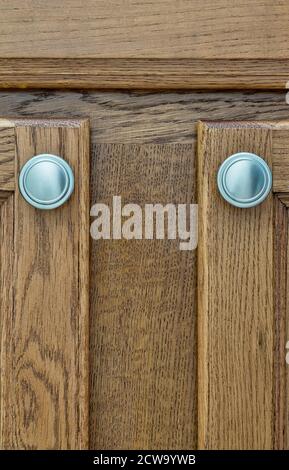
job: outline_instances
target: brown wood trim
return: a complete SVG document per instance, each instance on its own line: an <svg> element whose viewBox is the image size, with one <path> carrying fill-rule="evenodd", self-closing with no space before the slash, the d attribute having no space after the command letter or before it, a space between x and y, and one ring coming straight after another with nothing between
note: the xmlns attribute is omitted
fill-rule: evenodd
<svg viewBox="0 0 289 470"><path fill-rule="evenodd" d="M261 89L269 90L286 88L286 83L289 79L289 59L192 59L67 59L12 59L0 59L0 88L76 88L99 89L165 89L192 90L196 89L211 90L240 89Z"/></svg>
<svg viewBox="0 0 289 470"><path fill-rule="evenodd" d="M272 134L273 179L274 203L274 310L275 316L274 323L275 327L274 336L274 425L274 449L280 450L284 449L288 449L289 444L288 421L288 400L289 380L287 372L288 367L284 359L286 348L286 342L289 336L288 307L288 285L289 249L288 229L289 227L288 219L289 197L289 160L288 155L289 147L288 143L289 137L288 129L285 122L284 124L285 128L275 129Z"/></svg>
<svg viewBox="0 0 289 470"><path fill-rule="evenodd" d="M288 421L288 401L289 379L287 371L288 367L284 359L286 351L286 342L289 336L288 307L288 257L289 253L288 226L288 212L289 194L284 193L280 195L276 193L274 199L274 249L273 253L274 263L274 312L275 316L274 321L275 326L274 335L274 429L274 449L278 450L287 449L289 444Z"/></svg>
<svg viewBox="0 0 289 470"><path fill-rule="evenodd" d="M273 184L273 191L277 193L287 193L289 190L289 134L288 129L281 128L273 131L272 147L273 161L273 171L274 175ZM288 199L288 195L284 194L283 198Z"/></svg>
<svg viewBox="0 0 289 470"><path fill-rule="evenodd" d="M13 123L9 127L7 122L0 119L0 190L9 191L13 191L15 183L15 169L14 171L15 163L15 133Z"/></svg>
<svg viewBox="0 0 289 470"><path fill-rule="evenodd" d="M283 205L287 207L288 209L289 207L289 193L275 193L277 197Z"/></svg>

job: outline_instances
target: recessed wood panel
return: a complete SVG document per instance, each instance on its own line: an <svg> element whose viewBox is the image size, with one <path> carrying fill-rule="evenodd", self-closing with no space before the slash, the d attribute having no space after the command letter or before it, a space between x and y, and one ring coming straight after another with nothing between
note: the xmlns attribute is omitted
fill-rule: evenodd
<svg viewBox="0 0 289 470"><path fill-rule="evenodd" d="M197 435L196 418L197 411L196 366L196 251L179 251L179 240L103 240L91 242L91 335L90 339L91 395L91 443L94 448L125 449L176 449L195 448ZM121 195L123 203L136 203L143 207L145 203L183 203L188 204L196 202L195 186L196 178L194 145L135 145L101 144L94 147L91 185L93 202L104 202L112 208L112 195Z"/></svg>

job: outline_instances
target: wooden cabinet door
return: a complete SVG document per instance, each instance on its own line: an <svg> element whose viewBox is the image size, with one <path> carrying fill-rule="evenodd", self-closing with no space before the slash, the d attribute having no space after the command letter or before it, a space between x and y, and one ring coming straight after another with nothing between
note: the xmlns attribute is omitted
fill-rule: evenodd
<svg viewBox="0 0 289 470"><path fill-rule="evenodd" d="M0 447L6 449L224 449L281 449L289 447L288 390L288 371L285 360L286 342L289 338L287 289L289 129L285 91L289 73L289 7L287 1L261 0L239 2L226 0L111 1L106 0L0 1L0 158L0 351L1 373L0 396ZM199 249L181 253L177 240L93 240L90 236L90 207L97 202L111 205L113 196L121 196L123 204L199 204ZM265 159L273 172L273 190L261 205L250 209L238 209L223 201L217 189L216 174L221 163L233 153L249 150ZM73 167L76 188L67 203L53 211L42 211L31 206L20 196L18 180L22 166L32 157L44 153L61 156Z"/></svg>
<svg viewBox="0 0 289 470"><path fill-rule="evenodd" d="M88 447L88 411L89 407L88 386L88 302L89 232L88 228L89 184L89 138L87 121L82 120L58 121L0 120L0 161L1 261L0 268L1 296L0 300L1 318L1 449L79 449ZM59 208L51 210L39 210L28 204L19 193L18 178L20 169L30 157L45 153L61 156L72 166L75 178L75 190L68 202Z"/></svg>
<svg viewBox="0 0 289 470"><path fill-rule="evenodd" d="M199 228L197 296L198 300L198 340L195 335L193 310L196 296L194 272L180 283L179 277L196 264L195 253L179 253L171 241L118 241L114 248L102 242L92 250L89 270L89 136L87 120L2 120L0 124L1 254L0 277L1 289L1 447L5 449L84 449L89 447L89 435L94 447L129 448L194 447L209 449L283 449L288 447L288 377L285 356L289 332L287 318L289 127L288 121L200 122L198 128L198 175L191 164L194 148L191 144L131 145L102 144L97 147L98 172L93 171L92 195L106 201L116 190L127 197L133 195L142 202L149 186L152 198L165 203L177 197L194 197L195 181L198 187ZM76 183L73 195L62 207L49 211L35 209L24 200L19 191L18 178L21 167L32 156L47 152L64 157L73 168ZM262 204L248 209L237 208L224 201L218 191L216 177L219 166L229 156L241 150L256 153L267 162L273 172L273 190ZM156 175L170 175L165 186L152 179L152 164ZM185 167L191 176L191 187L183 187ZM141 173L144 185L128 178ZM123 181L117 171L120 161L125 169ZM194 360L192 350L198 361L198 385ZM134 261L140 255L141 267ZM114 419L122 430L120 437ZM112 187L102 185L110 179ZM173 182L182 181L175 189Z"/></svg>
<svg viewBox="0 0 289 470"><path fill-rule="evenodd" d="M288 121L274 123L264 122L200 123L198 156L199 166L198 182L199 186L200 230L199 242L198 319L199 324L198 345L199 384L198 412L199 418L198 428L200 448L213 449L288 449L288 366L286 362L286 343L288 339L288 226L289 130ZM219 167L226 158L239 151L253 152L266 160L273 172L273 191L264 202L255 207L246 209L234 207L222 199L217 188L216 175Z"/></svg>

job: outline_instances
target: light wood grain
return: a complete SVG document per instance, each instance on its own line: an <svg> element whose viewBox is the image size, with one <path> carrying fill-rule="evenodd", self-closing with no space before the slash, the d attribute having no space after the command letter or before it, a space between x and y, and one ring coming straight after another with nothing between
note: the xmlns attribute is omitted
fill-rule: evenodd
<svg viewBox="0 0 289 470"><path fill-rule="evenodd" d="M14 128L11 123L11 127L2 126L2 121L0 118L0 191L5 191L13 190L15 185L15 143Z"/></svg>
<svg viewBox="0 0 289 470"><path fill-rule="evenodd" d="M176 449L195 448L197 443L196 412L196 312L195 308L196 288L195 251L181 253L178 241L146 240L103 240L92 243L91 258L91 359L91 445L98 449L160 449L169 448ZM142 206L146 203L195 203L195 162L193 145L130 145L104 144L95 146L92 159L92 202L104 202L112 208L112 195L122 195L123 204L133 202Z"/></svg>
<svg viewBox="0 0 289 470"><path fill-rule="evenodd" d="M274 420L273 397L273 348L274 326L273 293L273 205L271 196L261 205L249 210L238 209L225 202L217 191L216 174L219 166L225 158L241 149L259 154L271 165L271 130L264 128L239 128L233 123L201 124L200 128L198 156L199 168L198 182L199 186L200 226L198 264L199 268L198 297L199 346L198 350L199 390L198 402L199 424L199 447L207 449L271 449L273 445L273 426Z"/></svg>
<svg viewBox="0 0 289 470"><path fill-rule="evenodd" d="M204 90L247 89L251 90L258 89L285 89L289 74L289 61L277 59L242 59L236 60L222 59L89 59L37 59L0 59L0 88L48 88L115 89L163 90L167 89L184 90L199 89Z"/></svg>
<svg viewBox="0 0 289 470"><path fill-rule="evenodd" d="M52 0L48 3L44 0L25 0L1 1L0 8L0 57L47 58L57 57L62 58L90 57L107 58L260 58L288 58L288 33L289 10L288 3L284 0L255 0L253 6L251 1L245 0L241 3L229 0L221 0L217 2L210 0L172 0L153 2L146 0L121 0L116 2L111 0L86 0L85 5L77 0Z"/></svg>
<svg viewBox="0 0 289 470"><path fill-rule="evenodd" d="M27 204L15 188L14 216L11 207L7 202L2 206L4 213L2 221L9 229L2 248L2 258L14 255L13 262L4 261L6 267L1 270L3 291L7 290L3 301L5 305L2 315L2 333L1 366L1 448L8 449L78 449L88 447L88 224L88 135L86 122L39 122L32 124L27 121L16 121L16 148L17 174L24 163L33 155L46 152L62 156L72 165L75 175L76 187L71 199L61 208L51 211L39 211ZM11 285L14 296L11 300Z"/></svg>

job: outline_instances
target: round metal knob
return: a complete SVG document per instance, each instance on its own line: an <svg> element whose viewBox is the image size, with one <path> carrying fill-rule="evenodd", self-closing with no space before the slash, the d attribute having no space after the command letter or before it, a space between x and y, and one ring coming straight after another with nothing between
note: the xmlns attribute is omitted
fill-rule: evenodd
<svg viewBox="0 0 289 470"><path fill-rule="evenodd" d="M224 199L233 205L242 208L247 208L255 206L261 203L268 195L272 186L272 176L271 171L267 164L263 159L256 155L251 153L242 152L232 155L223 162L218 171L217 182L219 190Z"/></svg>
<svg viewBox="0 0 289 470"><path fill-rule="evenodd" d="M43 154L34 157L27 161L21 170L19 177L19 188L22 195L27 202L36 208L48 210L53 209L60 206L66 202L73 192L74 186L74 177L72 169L66 161L57 156L47 154Z"/></svg>

